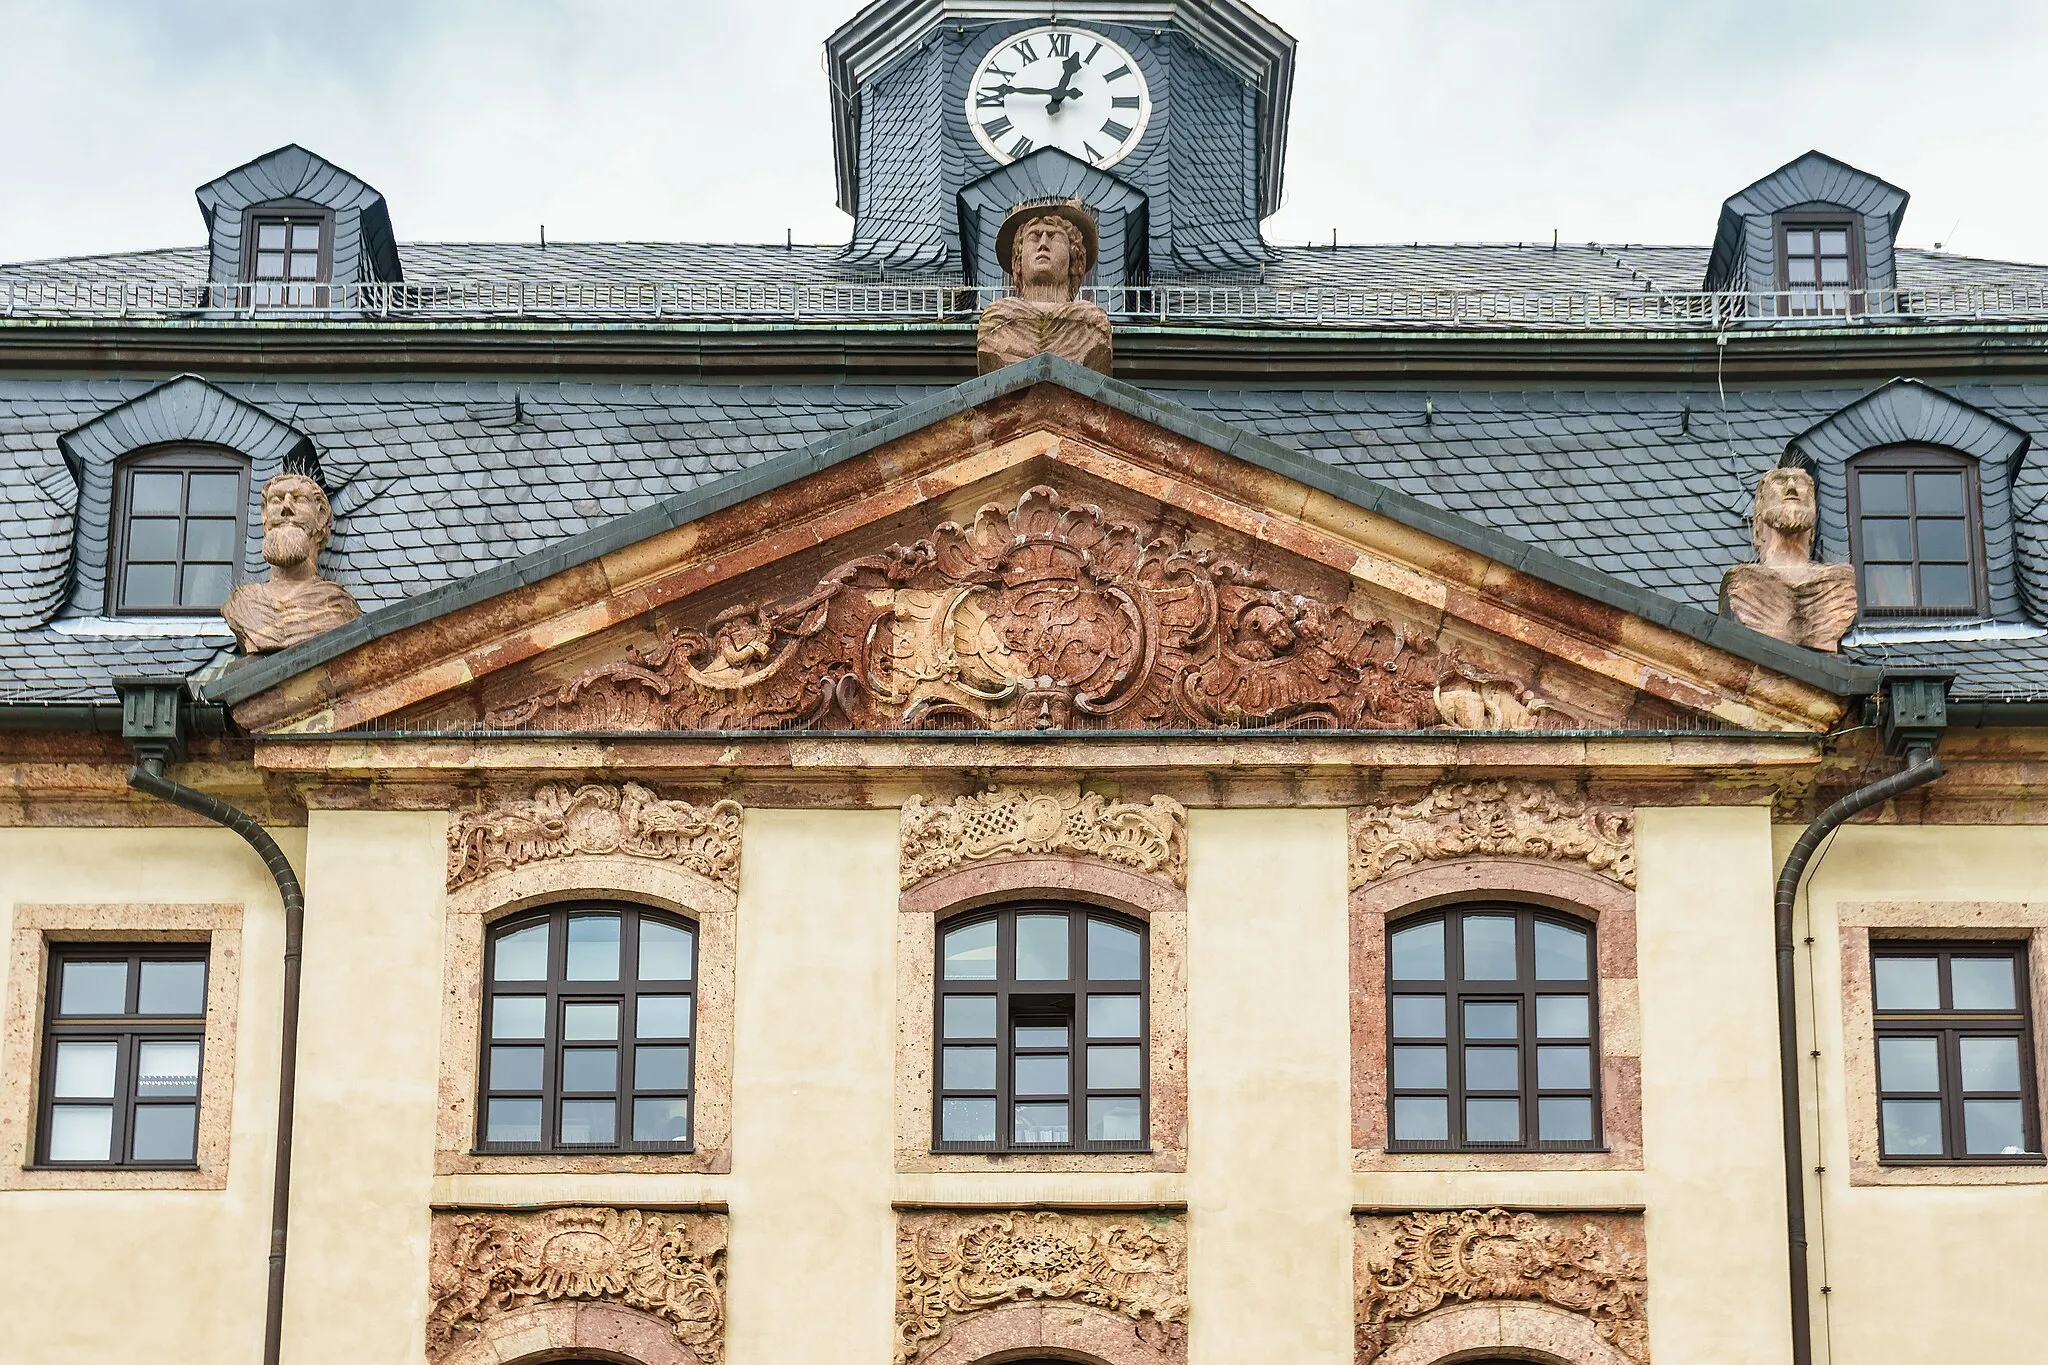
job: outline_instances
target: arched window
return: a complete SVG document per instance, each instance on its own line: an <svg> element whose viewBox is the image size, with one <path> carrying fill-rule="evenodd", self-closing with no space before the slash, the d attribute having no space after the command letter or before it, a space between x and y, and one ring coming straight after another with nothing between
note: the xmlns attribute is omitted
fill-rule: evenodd
<svg viewBox="0 0 2048 1365"><path fill-rule="evenodd" d="M936 1151L1142 1151L1148 1149L1148 941L1144 924L1106 911L1055 903L1035 903L970 914L941 924L939 933L935 1071Z"/></svg>
<svg viewBox="0 0 2048 1365"><path fill-rule="evenodd" d="M123 462L116 470L110 571L107 578L109 614L210 614L219 608L234 585L244 540L249 484L248 462L215 447L177 446L151 450Z"/></svg>
<svg viewBox="0 0 2048 1365"><path fill-rule="evenodd" d="M1859 456L1848 465L1852 555L1858 568L1860 600L1864 617L1932 617L1981 615L1987 611L1980 503L1975 461L1953 452L1922 446L1893 446Z"/></svg>
<svg viewBox="0 0 2048 1365"><path fill-rule="evenodd" d="M690 1151L697 933L687 920L630 905L581 903L521 914L493 926L487 954L480 1151Z"/></svg>
<svg viewBox="0 0 2048 1365"><path fill-rule="evenodd" d="M1399 921L1388 929L1390 1150L1586 1150L1600 1147L1598 1009L1591 925L1574 917L1511 904L1466 905Z"/></svg>

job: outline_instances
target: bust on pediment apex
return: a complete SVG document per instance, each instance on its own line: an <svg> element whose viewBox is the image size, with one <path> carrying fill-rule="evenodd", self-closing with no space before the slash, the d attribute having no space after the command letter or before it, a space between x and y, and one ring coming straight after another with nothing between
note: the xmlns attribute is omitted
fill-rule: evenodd
<svg viewBox="0 0 2048 1365"><path fill-rule="evenodd" d="M1078 199L1029 200L1012 208L997 234L997 256L1007 261L1017 293L994 301L983 311L977 331L978 371L985 374L1039 354L1055 354L1107 375L1112 367L1111 321L1100 305L1077 298L1080 284L1094 264L1100 242L1093 213Z"/></svg>

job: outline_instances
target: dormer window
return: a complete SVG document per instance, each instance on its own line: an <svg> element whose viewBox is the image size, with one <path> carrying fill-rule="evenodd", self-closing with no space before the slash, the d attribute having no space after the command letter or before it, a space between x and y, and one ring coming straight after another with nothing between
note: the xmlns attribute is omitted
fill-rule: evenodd
<svg viewBox="0 0 2048 1365"><path fill-rule="evenodd" d="M1786 294L1786 314L1790 316L1822 316L1847 314L1854 307L1861 312L1864 284L1855 247L1855 219L1853 214L1833 217L1804 217L1782 221L1779 230L1780 290Z"/></svg>
<svg viewBox="0 0 2048 1365"><path fill-rule="evenodd" d="M250 476L246 462L220 451L179 446L149 452L123 463L116 472L113 554L108 577L110 614L212 614L232 590L244 538Z"/></svg>
<svg viewBox="0 0 2048 1365"><path fill-rule="evenodd" d="M1852 550L1859 572L1860 601L1865 618L1974 616L1986 613L1982 528L1975 462L1955 453L1924 447L1897 447L1868 453L1851 462L1848 469Z"/></svg>
<svg viewBox="0 0 2048 1365"><path fill-rule="evenodd" d="M331 267L331 217L323 212L309 210L290 212L252 212L247 223L253 249L247 256L253 307L310 307L323 305Z"/></svg>

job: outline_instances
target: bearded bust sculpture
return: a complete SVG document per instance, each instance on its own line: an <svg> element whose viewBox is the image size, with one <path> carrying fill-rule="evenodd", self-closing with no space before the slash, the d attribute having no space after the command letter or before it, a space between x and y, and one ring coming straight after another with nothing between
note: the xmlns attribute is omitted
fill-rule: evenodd
<svg viewBox="0 0 2048 1365"><path fill-rule="evenodd" d="M266 653L288 648L361 616L361 610L346 589L317 575L317 556L332 534L332 510L320 484L302 474L282 473L267 481L262 492L263 557L271 567L268 580L242 584L229 595L221 610L245 653Z"/></svg>
<svg viewBox="0 0 2048 1365"><path fill-rule="evenodd" d="M1007 262L1017 293L997 300L983 311L978 328L978 371L984 374L1041 353L1055 354L1102 373L1110 373L1112 354L1110 318L1100 306L1077 298L1078 288L1097 258L1098 234L1093 212L1078 200L1031 200L1010 210L997 234L997 256Z"/></svg>
<svg viewBox="0 0 2048 1365"><path fill-rule="evenodd" d="M1817 512L1813 475L1799 468L1777 468L1767 472L1759 483L1753 515L1752 538L1758 562L1731 567L1725 572L1720 593L1720 609L1753 630L1787 642L1833 653L1857 616L1858 604L1855 569L1852 565L1820 563L1812 558Z"/></svg>

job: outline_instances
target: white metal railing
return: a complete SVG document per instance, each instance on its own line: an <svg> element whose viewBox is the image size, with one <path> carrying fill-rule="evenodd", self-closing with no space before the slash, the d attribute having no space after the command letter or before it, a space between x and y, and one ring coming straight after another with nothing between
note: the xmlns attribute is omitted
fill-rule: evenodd
<svg viewBox="0 0 2048 1365"><path fill-rule="evenodd" d="M53 276L0 279L0 319L369 319L444 321L736 319L817 323L852 321L965 321L1007 289L943 283L838 281L480 278L324 285L217 283ZM1943 321L2048 322L2048 286L1939 286L1870 291L1715 292L1504 290L1451 291L1239 284L1162 284L1085 291L1121 322L1270 327L1628 330Z"/></svg>

